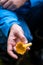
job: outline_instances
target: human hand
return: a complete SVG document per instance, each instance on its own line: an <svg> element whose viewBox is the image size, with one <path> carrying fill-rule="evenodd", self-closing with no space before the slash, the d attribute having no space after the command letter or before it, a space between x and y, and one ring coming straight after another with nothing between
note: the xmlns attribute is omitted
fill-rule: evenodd
<svg viewBox="0 0 43 65"><path fill-rule="evenodd" d="M10 10L16 10L14 9L18 8L24 4L27 0L0 0L0 4L5 8L9 9Z"/></svg>
<svg viewBox="0 0 43 65"><path fill-rule="evenodd" d="M12 52L14 51L12 50L17 51L14 49L14 45L15 46L17 42L21 41L25 43L28 43L28 41L24 35L24 33L22 29L19 25L15 24L11 27L11 28L8 39L7 46L7 51L10 56L16 59L18 59L18 56Z"/></svg>

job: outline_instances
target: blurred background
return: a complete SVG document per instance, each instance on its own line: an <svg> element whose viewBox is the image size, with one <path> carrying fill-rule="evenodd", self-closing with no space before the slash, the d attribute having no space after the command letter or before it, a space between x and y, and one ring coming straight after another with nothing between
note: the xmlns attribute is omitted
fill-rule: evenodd
<svg viewBox="0 0 43 65"><path fill-rule="evenodd" d="M9 56L8 57L6 53L2 52L2 54L0 53L0 65L8 65L9 64L9 65L12 65L13 64L13 65L43 65L43 3L41 1L38 6L33 7L32 8L30 7L30 9L28 13L24 14L24 16L21 17L24 17L25 21L26 21L28 26L29 26L30 29L33 36L32 44L34 44L31 46L31 50L25 54L23 57L20 56L20 58L17 60L14 61L15 60L9 57ZM0 51L1 52L2 50ZM4 59L4 62L3 62ZM7 64L7 63L9 63ZM11 59L12 59L12 60ZM15 63L14 63L15 62Z"/></svg>

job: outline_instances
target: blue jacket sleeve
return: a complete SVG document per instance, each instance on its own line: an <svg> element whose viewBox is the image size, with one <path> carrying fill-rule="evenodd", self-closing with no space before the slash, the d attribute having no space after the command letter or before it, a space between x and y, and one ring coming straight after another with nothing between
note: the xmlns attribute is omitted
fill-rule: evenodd
<svg viewBox="0 0 43 65"><path fill-rule="evenodd" d="M20 24L20 22L18 20L17 15L16 17L15 13L5 10L0 9L0 28L3 33L6 37L8 36L8 32L11 26L15 23Z"/></svg>
<svg viewBox="0 0 43 65"><path fill-rule="evenodd" d="M42 1L43 3L43 0L30 0L32 8L33 7L39 5Z"/></svg>

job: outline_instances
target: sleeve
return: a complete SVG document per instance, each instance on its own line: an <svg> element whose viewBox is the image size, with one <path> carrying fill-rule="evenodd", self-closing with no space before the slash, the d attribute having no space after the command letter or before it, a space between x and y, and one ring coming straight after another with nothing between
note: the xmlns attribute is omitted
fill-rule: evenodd
<svg viewBox="0 0 43 65"><path fill-rule="evenodd" d="M12 25L16 23L16 24L20 25L23 29L25 33L25 36L31 41L32 40L32 36L30 30L27 26L25 22L21 20L22 21L18 20L18 19L16 15L14 15L16 14L7 10L0 10L0 28L3 33L5 36L6 37L8 37L8 33Z"/></svg>
<svg viewBox="0 0 43 65"><path fill-rule="evenodd" d="M8 35L9 30L11 26L15 23L20 24L20 22L18 20L17 15L16 17L15 13L5 10L0 9L0 29L5 36L7 37Z"/></svg>
<svg viewBox="0 0 43 65"><path fill-rule="evenodd" d="M40 4L42 1L43 3L43 0L30 0L31 4L32 8L33 7Z"/></svg>

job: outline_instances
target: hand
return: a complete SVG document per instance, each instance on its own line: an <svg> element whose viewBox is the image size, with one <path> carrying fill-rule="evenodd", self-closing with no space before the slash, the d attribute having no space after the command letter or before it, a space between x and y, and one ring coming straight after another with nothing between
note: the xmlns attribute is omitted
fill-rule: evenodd
<svg viewBox="0 0 43 65"><path fill-rule="evenodd" d="M16 10L14 9L18 8L24 4L27 0L0 0L0 4L5 8L9 9L10 10Z"/></svg>
<svg viewBox="0 0 43 65"><path fill-rule="evenodd" d="M18 59L18 56L12 52L14 51L12 50L17 51L14 49L14 45L15 46L17 42L21 41L25 43L29 43L28 42L25 36L24 37L24 33L22 29L19 25L15 24L11 27L10 33L8 38L7 47L7 51L10 56L16 59Z"/></svg>

